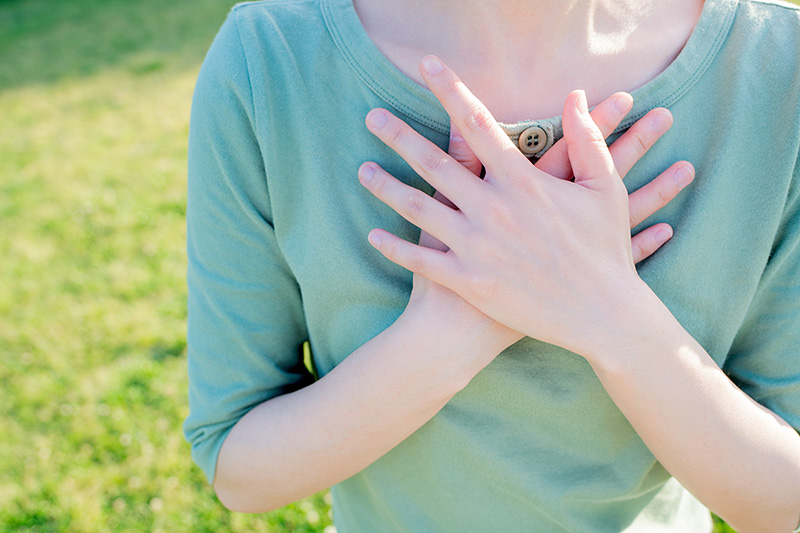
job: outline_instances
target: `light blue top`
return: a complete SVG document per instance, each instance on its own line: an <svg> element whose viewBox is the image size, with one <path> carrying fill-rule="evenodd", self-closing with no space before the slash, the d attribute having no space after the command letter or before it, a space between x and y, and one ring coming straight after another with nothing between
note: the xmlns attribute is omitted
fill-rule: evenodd
<svg viewBox="0 0 800 533"><path fill-rule="evenodd" d="M372 107L388 107L442 148L447 146L449 119L432 94L395 69L369 40L349 0L273 0L236 6L221 29L202 67L194 97L189 148L188 241L190 414L184 427L195 460L212 480L218 451L229 430L249 409L270 398L303 387L314 379L303 363L301 344L310 339L316 370L322 377L354 350L390 325L407 306L412 275L381 257L365 240L369 229L380 226L414 242L419 232L357 184L356 169L372 159L409 184L433 192L400 158L366 130L363 118ZM676 236L637 270L683 325L746 393L800 428L800 66L800 9L786 4L753 0L707 0L700 21L682 53L661 75L634 92L634 110L610 140L656 105L670 108L676 124L627 176L625 184L635 190L679 159L691 160L698 173L692 185L645 224L669 222ZM664 470L619 412L583 358L527 337L502 353L428 423L370 467L333 488L335 520L340 531L622 531L709 531L708 514ZM532 123L546 131L548 146L562 134L558 117L505 126L512 137Z"/></svg>

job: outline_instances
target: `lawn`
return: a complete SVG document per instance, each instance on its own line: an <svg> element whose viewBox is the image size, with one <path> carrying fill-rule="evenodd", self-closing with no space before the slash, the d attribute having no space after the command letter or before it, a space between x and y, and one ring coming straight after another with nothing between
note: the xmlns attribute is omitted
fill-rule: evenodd
<svg viewBox="0 0 800 533"><path fill-rule="evenodd" d="M231 514L220 505L199 470L193 466L179 426L187 413L185 365L185 166L189 108L193 86L202 58L232 2L216 0L130 1L119 0L5 0L0 2L0 258L0 406L0 530L67 531L203 531L323 531L331 522L325 493L265 516Z"/></svg>
<svg viewBox="0 0 800 533"><path fill-rule="evenodd" d="M186 138L192 89L202 58L232 2L217 0L68 0L0 0L0 287L0 428L0 531L322 531L332 531L328 493L321 493L269 514L252 516L230 513L221 506L199 470L192 463L179 426L186 415L185 336L186 306L184 240Z"/></svg>

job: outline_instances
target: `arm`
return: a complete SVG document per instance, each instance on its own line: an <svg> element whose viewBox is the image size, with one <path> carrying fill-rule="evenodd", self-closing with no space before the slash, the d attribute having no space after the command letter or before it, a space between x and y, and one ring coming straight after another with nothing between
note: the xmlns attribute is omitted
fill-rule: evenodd
<svg viewBox="0 0 800 533"><path fill-rule="evenodd" d="M367 343L315 384L305 368L298 349L307 338L300 289L282 255L274 229L266 172L256 132L257 120L234 12L220 31L201 70L193 102L189 149L189 182L187 216L190 414L183 426L195 460L201 465L225 506L242 511L267 511L324 488L360 471L426 422L493 357L517 338L478 312L458 317L444 291L415 292L414 302L393 326ZM438 324L449 315L449 329Z"/></svg>
<svg viewBox="0 0 800 533"><path fill-rule="evenodd" d="M506 347L520 338L519 334L490 319L450 292L416 278L409 306L395 324L348 356L341 364L317 382L298 391L268 400L248 412L235 426L226 439L220 453L214 486L221 501L234 511L261 512L279 507L338 482L360 471L398 444L432 417L481 369ZM620 142L617 158L620 165L632 165L642 154L624 147L642 146L645 150L654 143L663 131L649 127L649 118ZM666 173L640 195L644 217L658 209L680 190L671 173ZM596 117L610 133L627 112L627 108L614 109L610 100L596 110ZM642 250L658 248L659 243L653 232L644 231L642 235ZM544 164L553 164L563 159L556 150Z"/></svg>
<svg viewBox="0 0 800 533"><path fill-rule="evenodd" d="M446 156L430 148L411 145L400 121L378 109L371 113L386 115L383 127L375 120L371 130L420 171L422 176L449 198L460 211L446 211L430 202L422 202L412 210L403 199L412 193L379 168L366 186L380 199L449 246L446 253L422 249L379 230L372 232L372 243L391 260L453 290L487 315L521 332L579 353L590 362L614 401L663 465L712 510L743 531L791 531L800 519L800 437L783 419L754 401L732 383L641 280L634 269L624 216L627 203L609 152L588 115L583 93L572 93L564 109L564 129L576 182L566 184L530 167L509 144L488 112L444 65L422 73L488 171L482 182L449 164Z"/></svg>
<svg viewBox="0 0 800 533"><path fill-rule="evenodd" d="M196 460L202 465L223 503L233 510L257 512L273 509L345 479L363 469L429 420L444 404L505 347L519 338L519 334L486 317L448 291L417 279L409 306L395 324L350 355L344 362L313 385L297 351L306 336L299 288L281 254L273 226L268 186L256 131L256 120L245 62L233 16L221 31L203 67L195 94L190 139L188 230L190 315L189 326L190 415L184 427ZM647 216L678 191L668 174L654 181ZM631 146L650 146L659 135L653 130L628 138ZM607 107L603 121L612 129L626 113ZM641 156L633 150L619 160L632 164Z"/></svg>
<svg viewBox="0 0 800 533"><path fill-rule="evenodd" d="M625 313L611 317L613 337L598 342L608 347L586 355L606 390L648 447L670 473L708 507L723 518L739 532L792 531L800 521L800 435L776 414L757 403L731 382L706 352L681 326L652 292L642 283L635 304Z"/></svg>
<svg viewBox="0 0 800 533"><path fill-rule="evenodd" d="M429 301L418 306L411 305L392 326L357 350L319 381L296 392L271 399L254 408L238 422L225 441L220 454L214 487L221 501L233 511L262 512L282 506L343 480L360 471L394 447L426 422L483 367L517 337L497 333L489 319L482 319L483 323L468 324L461 316L446 321L449 304L438 307Z"/></svg>

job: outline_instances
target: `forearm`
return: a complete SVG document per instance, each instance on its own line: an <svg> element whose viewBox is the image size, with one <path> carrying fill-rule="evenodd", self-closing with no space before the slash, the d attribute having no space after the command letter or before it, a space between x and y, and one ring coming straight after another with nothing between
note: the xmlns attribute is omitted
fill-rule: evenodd
<svg viewBox="0 0 800 533"><path fill-rule="evenodd" d="M608 342L599 342L600 349L588 358L608 393L658 460L702 502L740 531L792 531L800 520L800 435L782 419L754 401L733 384L705 351L679 324L649 288L643 287L641 294L644 305L631 308L623 328L611 332Z"/></svg>
<svg viewBox="0 0 800 533"><path fill-rule="evenodd" d="M466 325L460 330L449 330L423 314L406 312L389 328L354 352L328 374L312 385L290 394L274 398L254 408L236 424L226 439L219 455L214 486L222 503L233 510L245 512L263 512L279 507L328 487L357 473L393 448L436 414L470 379L505 347L487 320Z"/></svg>

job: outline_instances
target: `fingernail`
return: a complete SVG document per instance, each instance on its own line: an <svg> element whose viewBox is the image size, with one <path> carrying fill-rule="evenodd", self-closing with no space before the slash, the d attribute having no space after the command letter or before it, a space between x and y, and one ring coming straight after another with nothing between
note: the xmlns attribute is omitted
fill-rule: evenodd
<svg viewBox="0 0 800 533"><path fill-rule="evenodd" d="M614 100L614 107L617 112L621 115L625 115L630 111L632 104L632 98L627 94L617 96Z"/></svg>
<svg viewBox="0 0 800 533"><path fill-rule="evenodd" d="M368 125L374 129L379 129L385 125L387 118L385 114L382 110L378 109L373 109L368 113L367 117L367 121Z"/></svg>
<svg viewBox="0 0 800 533"><path fill-rule="evenodd" d="M583 90L579 90L576 99L576 106L579 113L584 114L588 114L588 105L585 92Z"/></svg>
<svg viewBox="0 0 800 533"><path fill-rule="evenodd" d="M359 168L358 175L360 179L363 183L367 183L371 180L374 175L375 169L371 164L365 163Z"/></svg>
<svg viewBox="0 0 800 533"><path fill-rule="evenodd" d="M464 142L464 138L460 133L459 131L454 128L450 130L450 138L451 142Z"/></svg>
<svg viewBox="0 0 800 533"><path fill-rule="evenodd" d="M651 124L655 131L662 134L667 131L670 127L672 123L672 117L668 112L664 111L659 112L655 113L651 120Z"/></svg>
<svg viewBox="0 0 800 533"><path fill-rule="evenodd" d="M666 242L668 240L672 237L673 233L671 228L662 228L657 231L656 236L657 240L662 243Z"/></svg>
<svg viewBox="0 0 800 533"><path fill-rule="evenodd" d="M375 247L375 248L379 248L381 243L381 240L380 235L373 231L369 233L368 237L369 243Z"/></svg>
<svg viewBox="0 0 800 533"><path fill-rule="evenodd" d="M442 64L438 59L433 56L426 56L422 61L422 66L426 73L430 75L434 75L441 72L445 69Z"/></svg>
<svg viewBox="0 0 800 533"><path fill-rule="evenodd" d="M694 174L692 167L685 165L681 165L675 172L674 178L677 184L681 187L685 187L693 180Z"/></svg>

